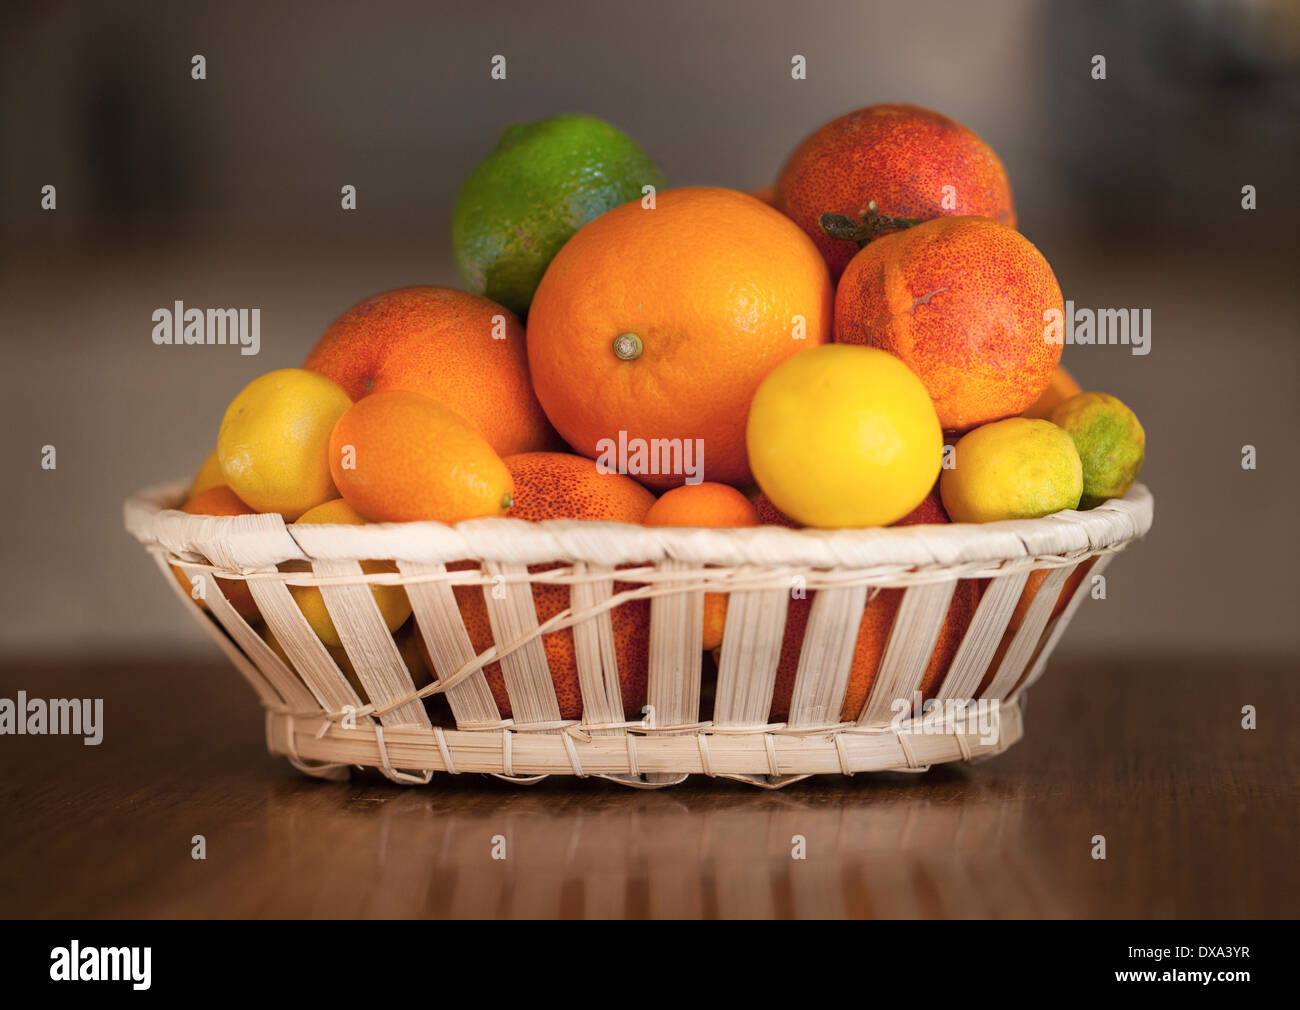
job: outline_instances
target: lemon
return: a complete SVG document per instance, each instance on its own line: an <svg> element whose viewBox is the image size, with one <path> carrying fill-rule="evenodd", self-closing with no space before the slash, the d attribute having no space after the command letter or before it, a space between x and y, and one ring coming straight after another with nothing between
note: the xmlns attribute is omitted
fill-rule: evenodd
<svg viewBox="0 0 1300 1010"><path fill-rule="evenodd" d="M985 424L964 435L954 446L954 467L944 470L940 479L940 493L945 508L953 522L982 522L1040 517L1078 506L1083 488L1082 466L1073 441L1068 433L1050 421L1017 417Z"/></svg>
<svg viewBox="0 0 1300 1010"><path fill-rule="evenodd" d="M328 646L341 647L341 640L326 607L321 590L308 586L290 586L290 592L319 638ZM402 625L411 614L411 606L405 590L400 586L373 585L371 590L388 630L393 632ZM363 525L367 521L342 499L334 499L310 509L297 520L296 524L336 524ZM361 563L362 571L368 574L397 571L393 562L366 561Z"/></svg>
<svg viewBox="0 0 1300 1010"><path fill-rule="evenodd" d="M329 378L301 369L292 368L273 371L251 381L228 406L219 430L217 454L225 481L248 506L259 512L278 512L291 522L309 509L339 495L331 480L328 453L330 435L339 417L352 405L346 393Z"/></svg>
<svg viewBox="0 0 1300 1010"><path fill-rule="evenodd" d="M757 482L777 509L803 525L828 528L887 525L908 514L932 489L942 462L942 434L935 409L922 383L903 362L886 352L862 346L829 344L813 347L788 359L766 376L752 399L746 437L750 466Z"/></svg>
<svg viewBox="0 0 1300 1010"><path fill-rule="evenodd" d="M1145 455L1145 433L1134 412L1117 398L1103 393L1088 392L1075 395L1056 406L1050 419L1070 434L1081 459L1083 470L1082 508L1089 509L1109 499L1122 497L1134 482L1143 464Z"/></svg>

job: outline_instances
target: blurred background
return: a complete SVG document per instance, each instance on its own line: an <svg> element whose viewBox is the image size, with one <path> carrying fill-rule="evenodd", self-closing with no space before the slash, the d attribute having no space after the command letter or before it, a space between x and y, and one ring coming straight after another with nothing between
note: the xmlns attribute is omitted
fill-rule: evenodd
<svg viewBox="0 0 1300 1010"><path fill-rule="evenodd" d="M456 187L509 123L587 111L622 127L660 163L672 185L766 186L799 140L827 120L869 103L901 100L935 108L971 127L999 152L1013 184L1021 229L1049 258L1067 297L1080 306L1152 309L1152 353L1138 358L1125 347L1067 347L1063 360L1085 387L1113 392L1135 408L1148 431L1146 482L1157 496L1154 532L1109 569L1108 599L1085 604L1060 651L1098 656L1130 651L1298 653L1295 526L1300 222L1300 4L1287 0L1116 3L862 2L461 3L68 3L9 0L0 14L0 341L3 347L3 558L0 649L6 657L213 652L120 520L121 500L144 485L191 475L212 446L225 404L254 375L299 363L325 326L352 303L380 290L415 283L458 285L448 233ZM155 347L150 313L178 299L195 306L260 307L262 353L246 357L229 347ZM489 78L492 55L507 56L507 80ZM340 209L342 185L357 187L357 210ZM44 444L57 446L57 470L40 469ZM1245 444L1257 447L1258 469L1241 469ZM1256 187L1258 210L1242 209L1244 185ZM57 210L40 207L45 185L56 186ZM193 55L205 56L206 80L191 79ZM794 54L807 59L807 79L790 76ZM1091 76L1096 54L1106 56L1106 80Z"/></svg>

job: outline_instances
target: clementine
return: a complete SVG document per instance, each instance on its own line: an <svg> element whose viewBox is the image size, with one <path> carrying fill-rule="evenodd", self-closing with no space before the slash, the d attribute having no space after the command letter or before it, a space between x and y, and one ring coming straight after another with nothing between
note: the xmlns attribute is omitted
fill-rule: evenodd
<svg viewBox="0 0 1300 1010"><path fill-rule="evenodd" d="M739 491L727 485L709 482L686 485L669 490L653 504L645 516L644 523L649 526L713 527L743 527L760 525L761 521L754 505ZM724 633L728 596L723 593L706 593L704 598L702 648L707 651L720 647Z"/></svg>
<svg viewBox="0 0 1300 1010"><path fill-rule="evenodd" d="M328 327L306 359L305 367L337 381L354 401L375 392L398 389L422 393L437 400L469 422L502 455L545 448L556 438L536 399L529 379L523 326L511 311L483 297L440 287L420 286L397 289L374 296L348 309Z"/></svg>
<svg viewBox="0 0 1300 1010"><path fill-rule="evenodd" d="M662 191L653 210L636 201L613 209L581 228L551 262L531 304L527 331L528 357L536 392L548 417L576 452L595 458L627 448L642 455L641 464L619 469L658 489L683 484L688 469L711 481L744 485L751 477L744 444L749 403L762 379L779 363L805 348L828 341L831 321L831 290L826 268L811 240L783 215L749 195L732 190L701 187Z"/></svg>

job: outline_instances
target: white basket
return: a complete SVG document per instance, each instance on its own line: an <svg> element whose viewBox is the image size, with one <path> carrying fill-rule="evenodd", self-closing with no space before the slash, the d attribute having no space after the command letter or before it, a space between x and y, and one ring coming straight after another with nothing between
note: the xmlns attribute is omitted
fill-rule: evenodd
<svg viewBox="0 0 1300 1010"><path fill-rule="evenodd" d="M358 526L286 525L278 515L202 517L175 511L185 486L172 484L143 491L125 504L126 528L150 550L169 582L257 692L266 710L267 747L309 774L338 779L352 766L377 768L394 781L427 784L434 772L487 773L526 783L551 774L595 775L642 787L670 785L701 772L774 788L813 774L909 769L996 754L1020 738L1022 692L1038 678L1074 611L1114 553L1148 531L1154 503L1143 485L1088 512L1066 511L1037 520L832 531L794 530L776 526L704 530L571 521L474 520L450 526L434 522ZM866 703L855 722L838 721L863 608L880 588L905 589ZM894 703L914 699L960 579L990 579L936 693L939 709L924 718L902 718ZM647 705L639 714L622 712L610 609L649 597ZM417 685L368 588L375 583L404 585L436 679ZM813 593L788 718L768 721L791 589ZM562 720L540 635L572 626L583 718ZM208 579L207 610L190 598L169 569L174 564L187 575L246 580L262 618L282 648L279 654ZM700 641L704 591L730 593L711 713L700 710L706 663ZM313 632L287 587L318 585L355 676L356 687ZM496 644L476 654L451 586L481 585ZM570 585L570 608L539 624L530 587L535 583ZM499 661L514 718L503 719L482 668ZM1014 633L1006 631L1031 570L1049 569ZM1094 561L1060 615L1052 612L1071 572ZM393 560L396 573L362 574L361 560ZM440 720L420 699L445 695L450 717ZM465 560L478 568L448 571L447 565Z"/></svg>

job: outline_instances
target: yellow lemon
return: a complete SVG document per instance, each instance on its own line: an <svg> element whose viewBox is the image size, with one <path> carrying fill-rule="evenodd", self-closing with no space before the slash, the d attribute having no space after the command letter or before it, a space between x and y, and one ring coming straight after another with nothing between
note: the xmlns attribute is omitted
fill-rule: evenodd
<svg viewBox="0 0 1300 1010"><path fill-rule="evenodd" d="M1145 432L1134 412L1117 398L1104 393L1086 392L1067 399L1054 409L1050 419L1070 434L1082 461L1083 483L1082 508L1090 509L1111 498L1123 497L1136 479L1145 459Z"/></svg>
<svg viewBox="0 0 1300 1010"><path fill-rule="evenodd" d="M862 346L831 344L813 347L786 360L767 375L756 391L749 411L746 438L750 467L759 486L778 510L803 525L828 528L888 525L911 512L934 486L942 461L942 434L936 412L923 384L903 362L886 352Z"/></svg>
<svg viewBox="0 0 1300 1010"><path fill-rule="evenodd" d="M339 495L331 479L328 455L329 439L335 424L352 403L345 392L329 378L301 369L275 370L252 381L230 402L220 427L217 452L224 480L243 501L258 512L278 512L291 522L311 508Z"/></svg>
<svg viewBox="0 0 1300 1010"><path fill-rule="evenodd" d="M1084 487L1080 457L1069 434L1049 421L1014 417L982 425L963 436L954 446L953 467L944 470L940 479L940 493L946 510L953 522L982 522L1043 517L1058 511L1077 507Z"/></svg>
<svg viewBox="0 0 1300 1010"><path fill-rule="evenodd" d="M194 478L186 499L191 498L204 491L226 484L226 480L220 466L217 452L215 448L204 460Z"/></svg>
<svg viewBox="0 0 1300 1010"><path fill-rule="evenodd" d="M319 638L328 646L338 647L342 644L319 589L308 586L290 586L290 592ZM400 586L373 585L371 590L386 625L393 632L402 625L411 614L411 605L404 589ZM298 519L295 524L336 524L363 525L367 521L341 498L323 503L309 510ZM365 561L361 566L364 573L373 574L397 571L393 562Z"/></svg>

